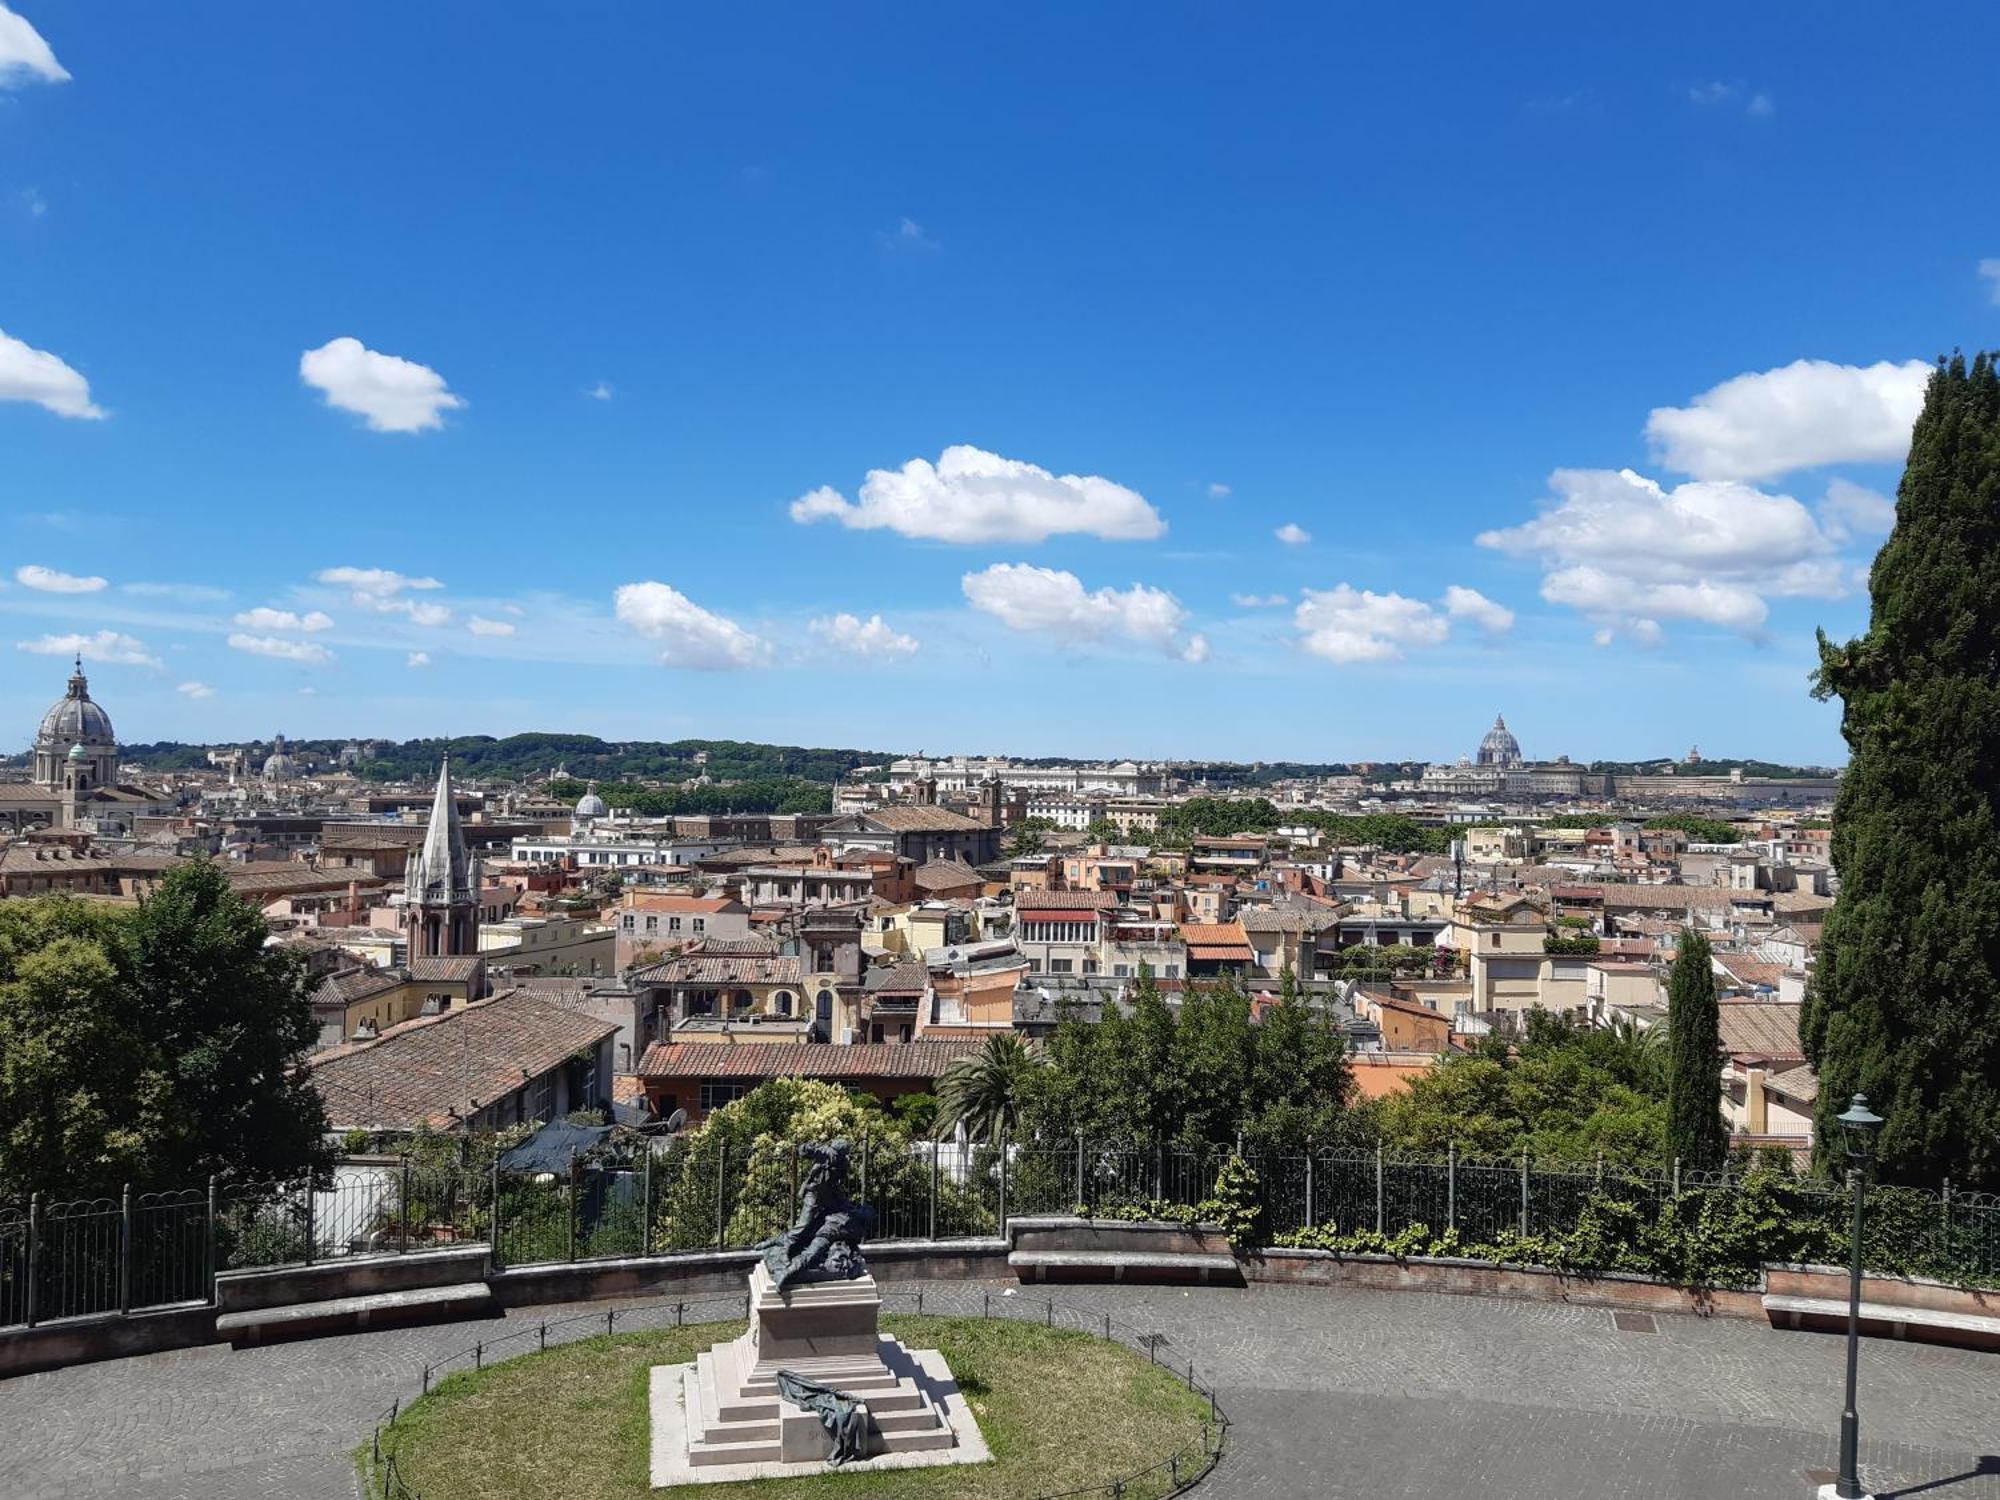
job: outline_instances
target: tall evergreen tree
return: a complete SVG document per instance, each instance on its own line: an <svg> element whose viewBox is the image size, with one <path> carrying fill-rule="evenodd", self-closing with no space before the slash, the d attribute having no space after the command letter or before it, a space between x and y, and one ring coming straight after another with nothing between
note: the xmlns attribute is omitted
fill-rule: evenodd
<svg viewBox="0 0 2000 1500"><path fill-rule="evenodd" d="M1668 987L1668 1024L1667 1153L1689 1170L1714 1170L1723 1164L1727 1151L1727 1130L1720 1111L1721 1051L1718 1004L1709 939L1691 927L1682 929Z"/></svg>
<svg viewBox="0 0 2000 1500"><path fill-rule="evenodd" d="M1836 647L1821 632L1816 697L1839 696L1850 760L1836 805L1831 853L1842 887L1829 917L1800 1028L1804 1049L1820 1075L1817 1127L1824 1156L1839 1136L1832 1118L1858 1090L1887 1118L1878 1145L1885 1176L2000 1190L2000 396L1994 356L1982 353L1969 365L1957 355L1933 373L1898 492L1896 523L1870 572L1871 620L1866 636Z"/></svg>

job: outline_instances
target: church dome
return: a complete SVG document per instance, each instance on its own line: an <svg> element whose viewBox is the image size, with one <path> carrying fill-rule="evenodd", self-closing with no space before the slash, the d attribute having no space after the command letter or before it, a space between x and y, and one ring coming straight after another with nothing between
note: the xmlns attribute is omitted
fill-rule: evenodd
<svg viewBox="0 0 2000 1500"><path fill-rule="evenodd" d="M41 723L38 740L44 747L81 745L90 746L115 746L115 735L108 714L88 696L88 685L79 661L68 685L68 694L48 710Z"/></svg>
<svg viewBox="0 0 2000 1500"><path fill-rule="evenodd" d="M1477 758L1479 765L1510 767L1520 765L1522 758L1521 749L1516 738L1505 724L1504 716L1496 716L1495 724L1482 739Z"/></svg>
<svg viewBox="0 0 2000 1500"><path fill-rule="evenodd" d="M287 781L294 778L297 770L296 763L286 749L284 738L281 734L274 737L273 752L265 761L262 768L262 778L267 782Z"/></svg>
<svg viewBox="0 0 2000 1500"><path fill-rule="evenodd" d="M585 794L576 804L574 810L574 818L578 820L587 820L607 817L610 811L607 804L597 793L597 783L593 781L589 783Z"/></svg>

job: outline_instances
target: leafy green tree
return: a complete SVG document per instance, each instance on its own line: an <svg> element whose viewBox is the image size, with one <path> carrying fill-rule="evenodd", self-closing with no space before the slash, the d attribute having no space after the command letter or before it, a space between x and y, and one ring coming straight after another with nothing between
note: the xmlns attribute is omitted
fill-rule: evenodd
<svg viewBox="0 0 2000 1500"><path fill-rule="evenodd" d="M1933 373L1898 492L1896 525L1870 570L1871 617L1867 635L1837 646L1821 634L1815 696L1840 698L1851 757L1835 806L1831 857L1842 879L1801 1019L1801 1041L1820 1078L1817 1126L1823 1155L1838 1154L1836 1115L1858 1091L1887 1119L1878 1142L1882 1172L1895 1181L2000 1189L2000 669L2000 374L1990 353L1969 363L1956 355Z"/></svg>
<svg viewBox="0 0 2000 1500"><path fill-rule="evenodd" d="M58 897L0 904L0 1193L40 1191L69 1196L108 1192L126 1180L144 1186L191 1185L213 1172L253 1181L291 1175L326 1162L324 1110L297 1063L315 1037L305 968L294 955L269 947L263 917L232 893L221 867L197 861L175 866L134 911L109 910Z"/></svg>
<svg viewBox="0 0 2000 1500"><path fill-rule="evenodd" d="M1718 1002L1709 939L1697 929L1683 928L1669 978L1667 1027L1669 1038L1666 1151L1688 1168L1710 1171L1721 1167L1728 1151L1728 1134L1718 1105L1721 1050Z"/></svg>
<svg viewBox="0 0 2000 1500"><path fill-rule="evenodd" d="M1045 851L1046 843L1043 832L1039 829L1021 826L1013 832L1004 848L1004 855L1009 859L1030 858L1041 854Z"/></svg>
<svg viewBox="0 0 2000 1500"><path fill-rule="evenodd" d="M1023 1105L1030 1089L1029 1076L1038 1065L1022 1040L1010 1034L989 1036L980 1049L949 1064L938 1079L934 1133L943 1138L963 1126L972 1142L992 1142L1017 1130Z"/></svg>
<svg viewBox="0 0 2000 1500"><path fill-rule="evenodd" d="M1267 1148L1292 1151L1338 1139L1347 1127L1347 1111L1354 1094L1344 1038L1330 1013L1307 1002L1300 994L1295 974L1288 967L1280 975L1280 997L1251 1031L1252 1059L1241 1124L1247 1139Z"/></svg>

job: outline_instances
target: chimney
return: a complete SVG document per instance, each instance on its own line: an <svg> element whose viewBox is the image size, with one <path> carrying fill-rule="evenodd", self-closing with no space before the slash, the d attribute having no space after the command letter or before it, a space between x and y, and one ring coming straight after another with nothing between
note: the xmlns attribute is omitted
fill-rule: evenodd
<svg viewBox="0 0 2000 1500"><path fill-rule="evenodd" d="M1748 1067L1745 1071L1745 1108L1746 1132L1755 1135L1767 1134L1767 1104L1764 1092L1767 1070L1762 1067Z"/></svg>

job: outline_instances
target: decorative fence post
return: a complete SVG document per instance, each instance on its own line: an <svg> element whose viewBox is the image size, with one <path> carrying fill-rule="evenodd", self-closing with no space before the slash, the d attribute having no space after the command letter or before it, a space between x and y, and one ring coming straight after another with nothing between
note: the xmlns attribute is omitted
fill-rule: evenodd
<svg viewBox="0 0 2000 1500"><path fill-rule="evenodd" d="M1305 1182L1304 1227L1309 1229L1315 1226L1314 1205L1314 1165L1312 1151L1308 1148L1305 1157Z"/></svg>
<svg viewBox="0 0 2000 1500"><path fill-rule="evenodd" d="M641 1255L652 1254L651 1213L653 1198L653 1174L655 1154L650 1140L645 1140L646 1151L642 1195L642 1222Z"/></svg>
<svg viewBox="0 0 2000 1500"><path fill-rule="evenodd" d="M131 1265L133 1249L133 1212L131 1184L123 1183L121 1197L118 1288L120 1314L129 1314L131 1305Z"/></svg>
<svg viewBox="0 0 2000 1500"><path fill-rule="evenodd" d="M1456 1224L1456 1157L1455 1140L1448 1143L1448 1166L1447 1223L1448 1231L1454 1231Z"/></svg>
<svg viewBox="0 0 2000 1500"><path fill-rule="evenodd" d="M308 1266L314 1263L316 1243L315 1202L314 1179L312 1173L308 1170L303 1179L305 1248L305 1261Z"/></svg>
<svg viewBox="0 0 2000 1500"><path fill-rule="evenodd" d="M930 1194L927 1238L933 1241L937 1240L938 1203L940 1184L940 1161L942 1142L935 1139L930 1144L931 1165L930 1178Z"/></svg>
<svg viewBox="0 0 2000 1500"><path fill-rule="evenodd" d="M567 1213L567 1259L573 1263L577 1257L577 1219L578 1175L576 1149L571 1147L567 1179L566 1207Z"/></svg>
<svg viewBox="0 0 2000 1500"><path fill-rule="evenodd" d="M398 1216L400 1235L399 1251L408 1253L410 1242L410 1154L406 1150L401 1156Z"/></svg>
<svg viewBox="0 0 2000 1500"><path fill-rule="evenodd" d="M1163 1201L1165 1197L1163 1183L1163 1150L1162 1143L1156 1139L1153 1152L1154 1162L1152 1198L1156 1201Z"/></svg>
<svg viewBox="0 0 2000 1500"><path fill-rule="evenodd" d="M1677 1155L1673 1158L1672 1169L1672 1193L1677 1198L1681 1191L1681 1158Z"/></svg>
<svg viewBox="0 0 2000 1500"><path fill-rule="evenodd" d="M869 1196L869 1132L865 1127L862 1134L860 1176L861 1202L873 1204ZM881 1224L882 1216L877 1213L877 1225Z"/></svg>
<svg viewBox="0 0 2000 1500"><path fill-rule="evenodd" d="M1079 1206L1087 1209L1088 1205L1085 1197L1084 1178L1084 1143L1082 1130L1079 1128L1076 1133L1075 1180L1075 1203Z"/></svg>
<svg viewBox="0 0 2000 1500"><path fill-rule="evenodd" d="M40 1254L41 1196L37 1191L30 1196L27 1251L27 1281L25 1297L25 1323L28 1328L36 1327L38 1312L38 1274Z"/></svg>
<svg viewBox="0 0 2000 1500"><path fill-rule="evenodd" d="M218 1267L218 1185L216 1176L212 1173L208 1179L207 1187L205 1263L205 1281L207 1286L209 1303L213 1305L216 1300L216 1279Z"/></svg>
<svg viewBox="0 0 2000 1500"><path fill-rule="evenodd" d="M1519 1233L1523 1238L1527 1237L1529 1230L1530 1183L1529 1176L1529 1154L1525 1146L1522 1151L1520 1171Z"/></svg>
<svg viewBox="0 0 2000 1500"><path fill-rule="evenodd" d="M489 1227L490 1257L496 1269L502 1262L502 1230L500 1164L499 1153L496 1149L491 1166L490 1177L490 1207L491 1215Z"/></svg>
<svg viewBox="0 0 2000 1500"><path fill-rule="evenodd" d="M999 1136L1000 1159L999 1164L998 1227L1002 1237L1006 1237L1008 1213L1009 1133L1003 1126Z"/></svg>
<svg viewBox="0 0 2000 1500"><path fill-rule="evenodd" d="M1382 1146L1378 1144L1375 1151L1375 1209L1376 1231L1381 1234L1385 1229L1384 1204L1384 1155Z"/></svg>
<svg viewBox="0 0 2000 1500"><path fill-rule="evenodd" d="M715 1200L716 1206L715 1247L718 1251L724 1248L725 1231L724 1208L724 1181L727 1151L726 1143L718 1140L718 1151ZM866 1137L864 1133L864 1198L865 1192Z"/></svg>

